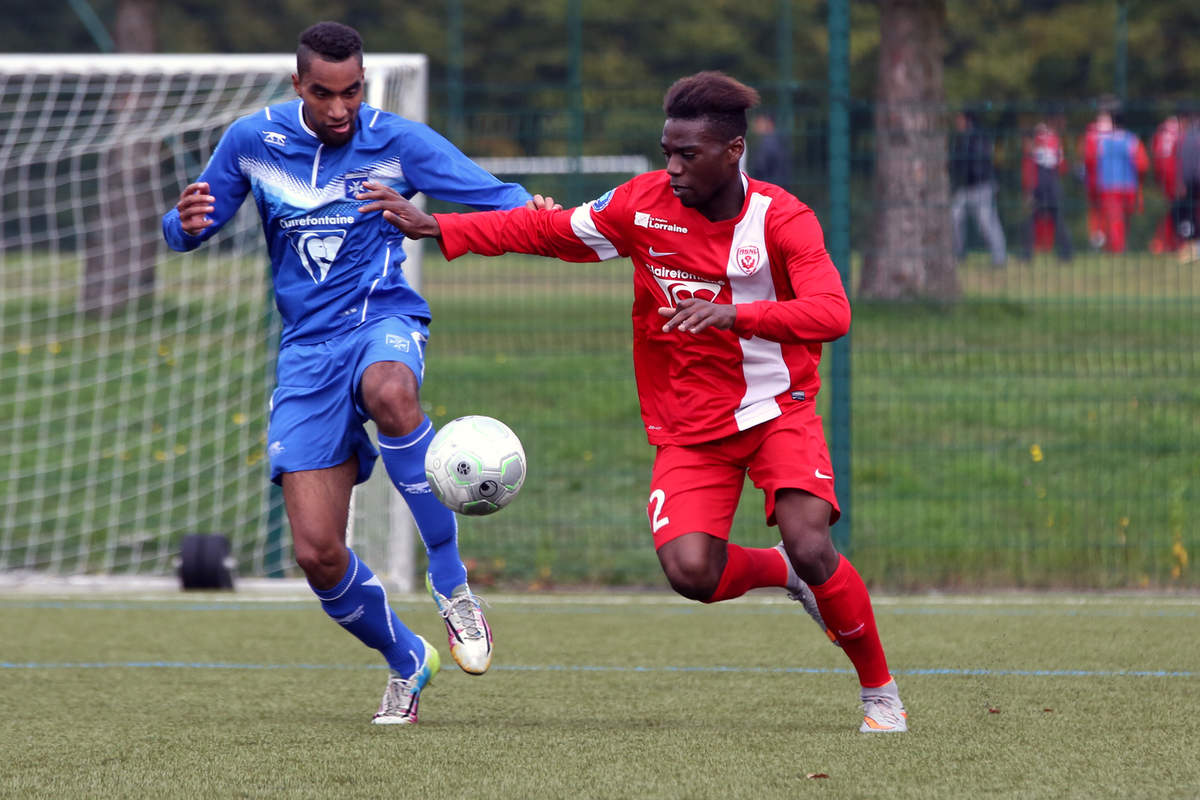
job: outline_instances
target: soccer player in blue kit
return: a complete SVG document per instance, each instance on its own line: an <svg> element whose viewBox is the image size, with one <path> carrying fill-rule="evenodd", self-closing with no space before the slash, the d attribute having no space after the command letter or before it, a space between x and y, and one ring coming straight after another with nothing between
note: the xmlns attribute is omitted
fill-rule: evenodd
<svg viewBox="0 0 1200 800"><path fill-rule="evenodd" d="M172 250L189 251L201 245L233 217L248 193L253 193L269 248L275 299L284 322L268 431L271 479L282 486L297 562L328 615L387 660L391 673L375 724L415 724L420 693L440 667L437 649L405 626L390 607L382 583L344 542L352 488L369 477L378 453L363 426L368 417L376 423L385 471L410 506L428 554L427 583L446 625L452 657L468 673L483 674L491 663L492 637L458 551L456 517L431 494L424 473L424 456L435 431L418 403L431 308L403 277L403 235L381 217L380 204L356 200L366 181L382 184L409 198L418 192L481 210L553 206L553 199L532 196L519 185L500 182L428 127L363 103L362 39L354 29L336 22L319 22L300 34L293 84L299 99L274 105L235 121L223 136L199 179L184 189L176 206L163 216L163 233Z"/></svg>

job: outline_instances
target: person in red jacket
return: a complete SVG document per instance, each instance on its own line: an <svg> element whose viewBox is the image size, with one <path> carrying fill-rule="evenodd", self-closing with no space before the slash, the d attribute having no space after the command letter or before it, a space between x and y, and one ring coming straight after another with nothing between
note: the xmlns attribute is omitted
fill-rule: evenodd
<svg viewBox="0 0 1200 800"><path fill-rule="evenodd" d="M1173 208L1183 194L1178 177L1178 164L1177 153L1183 130L1180 114L1173 114L1161 122L1152 137L1150 149L1154 174L1165 199L1167 208L1151 242L1150 251L1157 254L1177 252L1182 243L1177 231L1175 216Z"/></svg>
<svg viewBox="0 0 1200 800"><path fill-rule="evenodd" d="M1090 165L1091 180L1094 184L1098 198L1104 233L1104 246L1109 253L1124 253L1126 246L1126 235L1128 219L1134 212L1142 209L1141 181L1149 166L1149 159L1144 146L1136 135L1118 125L1114 112L1102 110L1096 119L1095 136L1087 142L1084 157L1085 163Z"/></svg>
<svg viewBox="0 0 1200 800"><path fill-rule="evenodd" d="M436 237L447 259L472 252L488 256L520 251L584 263L622 257L633 261L633 352L641 411L649 442L657 448L646 509L659 561L672 588L685 597L707 603L731 599L757 587L785 587L797 599L814 598L812 613L852 662L861 684L862 732L907 730L907 716L885 658L866 585L849 560L832 546L830 527L839 517L833 471L816 402L822 344L846 335L852 314L840 277L825 248L822 230L812 210L778 186L748 177L738 167L746 145L747 111L758 102L758 92L719 72L703 72L678 80L666 93L661 144L666 169L639 175L584 206L561 211L428 215L383 185L368 184L361 213L381 209L383 217L411 237ZM764 493L766 523L779 526L782 541L775 548L746 548L729 541L731 522L747 474Z"/></svg>
<svg viewBox="0 0 1200 800"><path fill-rule="evenodd" d="M1079 158L1077 175L1083 180L1085 192L1088 241L1093 250L1098 250L1105 245L1105 235L1100 206L1099 194L1096 184L1096 167L1094 155L1098 133L1097 123L1094 119L1086 125L1084 134L1079 139L1076 152Z"/></svg>

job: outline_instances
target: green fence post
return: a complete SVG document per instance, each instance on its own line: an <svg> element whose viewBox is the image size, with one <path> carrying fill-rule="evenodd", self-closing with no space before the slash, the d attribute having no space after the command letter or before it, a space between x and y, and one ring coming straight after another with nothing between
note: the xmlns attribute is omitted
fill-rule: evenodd
<svg viewBox="0 0 1200 800"><path fill-rule="evenodd" d="M1117 18L1115 36L1114 73L1114 86L1115 94L1122 100L1126 99L1127 87L1127 55L1128 33L1128 0L1117 0Z"/></svg>
<svg viewBox="0 0 1200 800"><path fill-rule="evenodd" d="M573 205L582 202L583 186L582 164L584 129L584 112L582 92L582 46L583 32L581 0L570 0L568 8L568 67L570 115L570 122L568 144L568 202Z"/></svg>
<svg viewBox="0 0 1200 800"><path fill-rule="evenodd" d="M791 6L793 0L778 0L777 16L776 20L778 79L776 124L779 132L789 152L793 152L795 141L795 128L793 104L793 32ZM795 192L795 185L786 187Z"/></svg>
<svg viewBox="0 0 1200 800"><path fill-rule="evenodd" d="M829 252L840 273L845 291L850 294L852 281L851 266L849 191L849 22L848 0L830 0L828 15L829 61L828 68L829 106L829 208L826 232ZM837 482L837 494L842 516L832 533L835 545L842 553L850 554L852 525L851 402L851 334L832 343L830 368L831 390L831 459Z"/></svg>
<svg viewBox="0 0 1200 800"><path fill-rule="evenodd" d="M448 18L447 31L447 90L448 112L447 138L461 148L466 148L465 137L465 96L463 78L464 51L463 16L462 0L450 0L447 5Z"/></svg>

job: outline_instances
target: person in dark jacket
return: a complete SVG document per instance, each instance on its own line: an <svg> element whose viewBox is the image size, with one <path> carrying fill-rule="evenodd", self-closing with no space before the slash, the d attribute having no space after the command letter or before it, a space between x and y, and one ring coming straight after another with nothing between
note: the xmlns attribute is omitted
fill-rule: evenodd
<svg viewBox="0 0 1200 800"><path fill-rule="evenodd" d="M950 174L952 190L951 206L955 257L960 260L964 257L966 248L966 218L969 210L988 246L993 267L1002 267L1006 260L1006 243L996 204L996 185L994 172L992 139L978 127L974 112L959 112L956 116L955 125L956 131L950 143Z"/></svg>

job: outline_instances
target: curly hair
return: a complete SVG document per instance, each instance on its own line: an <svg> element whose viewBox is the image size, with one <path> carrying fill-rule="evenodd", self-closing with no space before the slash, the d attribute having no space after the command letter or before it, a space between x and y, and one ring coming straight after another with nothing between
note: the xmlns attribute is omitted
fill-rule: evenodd
<svg viewBox="0 0 1200 800"><path fill-rule="evenodd" d="M356 56L360 66L362 62L363 46L361 37L355 29L341 23L329 21L321 21L306 29L300 34L297 52L297 71L301 76L306 72L314 58L332 62L340 62Z"/></svg>
<svg viewBox="0 0 1200 800"><path fill-rule="evenodd" d="M757 105L760 99L759 92L719 71L704 71L677 80L668 90L664 98L663 109L669 119L707 119L714 128L713 133L729 139L745 135L747 130L747 110Z"/></svg>

